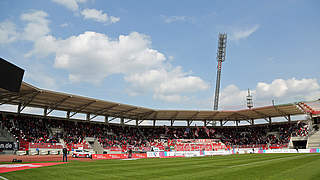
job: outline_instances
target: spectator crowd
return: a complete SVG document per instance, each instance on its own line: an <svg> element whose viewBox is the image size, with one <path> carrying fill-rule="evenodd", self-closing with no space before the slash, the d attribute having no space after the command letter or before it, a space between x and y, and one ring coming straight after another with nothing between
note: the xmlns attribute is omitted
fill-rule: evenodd
<svg viewBox="0 0 320 180"><path fill-rule="evenodd" d="M63 139L66 144L75 144L83 142L86 137L90 137L97 138L101 145L106 149L119 148L117 149L125 150L129 147L139 148L141 150L150 150L151 147L158 147L162 149L175 145L173 139L218 139L227 146L234 146L251 145L249 146L270 145L283 146L289 143L291 136L308 136L308 126L302 122L297 122L249 126L200 127L176 127L158 126L154 127L140 126L139 127L133 126L109 124L92 122L57 120L49 118L38 118L26 116L18 116L8 115L5 117L0 115L1 124L8 129L10 133L14 135L18 141L25 141L33 143L55 143ZM62 130L58 133L55 133L50 130L53 128Z"/></svg>

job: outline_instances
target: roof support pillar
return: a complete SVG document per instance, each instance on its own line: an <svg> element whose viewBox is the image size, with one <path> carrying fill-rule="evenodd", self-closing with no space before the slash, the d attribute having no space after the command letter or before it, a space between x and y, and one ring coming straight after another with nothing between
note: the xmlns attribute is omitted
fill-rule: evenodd
<svg viewBox="0 0 320 180"><path fill-rule="evenodd" d="M203 121L205 128L207 125L207 120L205 120Z"/></svg>
<svg viewBox="0 0 320 180"><path fill-rule="evenodd" d="M254 125L254 119L251 119L251 125Z"/></svg>
<svg viewBox="0 0 320 180"><path fill-rule="evenodd" d="M269 122L270 126L272 123L272 119L273 118L269 117Z"/></svg>
<svg viewBox="0 0 320 180"><path fill-rule="evenodd" d="M120 119L120 124L123 125L124 125L124 118L122 116Z"/></svg>
<svg viewBox="0 0 320 180"><path fill-rule="evenodd" d="M67 111L66 118L69 119L70 119L70 111Z"/></svg>
<svg viewBox="0 0 320 180"><path fill-rule="evenodd" d="M223 121L221 119L220 121L220 125L222 128L223 124Z"/></svg>
<svg viewBox="0 0 320 180"><path fill-rule="evenodd" d="M90 113L87 113L86 116L86 120L89 121L90 121Z"/></svg>
<svg viewBox="0 0 320 180"><path fill-rule="evenodd" d="M20 103L18 104L17 113L20 114L22 106L22 104Z"/></svg>
<svg viewBox="0 0 320 180"><path fill-rule="evenodd" d="M43 112L43 116L46 117L47 117L48 112L48 108L46 107L45 107Z"/></svg>
<svg viewBox="0 0 320 180"><path fill-rule="evenodd" d="M292 116L288 115L288 122L291 123L291 117Z"/></svg>
<svg viewBox="0 0 320 180"><path fill-rule="evenodd" d="M191 124L189 119L188 121L187 119L187 126L190 127L190 123Z"/></svg>
<svg viewBox="0 0 320 180"><path fill-rule="evenodd" d="M103 116L106 118L104 120L105 124L109 124L108 116Z"/></svg>
<svg viewBox="0 0 320 180"><path fill-rule="evenodd" d="M173 126L174 122L174 120L171 120L171 126Z"/></svg>
<svg viewBox="0 0 320 180"><path fill-rule="evenodd" d="M236 122L236 126L239 126L239 121L234 121Z"/></svg>
<svg viewBox="0 0 320 180"><path fill-rule="evenodd" d="M153 120L153 126L154 128L156 124L156 120Z"/></svg>

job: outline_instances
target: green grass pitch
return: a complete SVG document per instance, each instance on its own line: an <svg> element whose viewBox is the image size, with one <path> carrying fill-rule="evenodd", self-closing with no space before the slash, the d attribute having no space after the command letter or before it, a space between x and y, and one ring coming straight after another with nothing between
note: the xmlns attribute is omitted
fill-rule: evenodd
<svg viewBox="0 0 320 180"><path fill-rule="evenodd" d="M247 154L245 155L234 155L206 157L156 159L143 159L127 161L121 160L99 160L86 162L82 161L73 161L67 164L25 170L5 173L0 174L0 176L4 177L10 180L27 179L72 179L76 180L83 179L121 179L125 180L130 179L184 179L199 179L232 180L236 179L243 180L279 180L283 179L288 180L320 180L320 154Z"/></svg>

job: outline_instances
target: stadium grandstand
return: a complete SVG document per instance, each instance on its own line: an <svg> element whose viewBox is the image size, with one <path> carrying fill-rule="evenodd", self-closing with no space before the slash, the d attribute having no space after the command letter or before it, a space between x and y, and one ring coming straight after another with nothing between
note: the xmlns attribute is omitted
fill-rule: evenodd
<svg viewBox="0 0 320 180"><path fill-rule="evenodd" d="M98 156L100 154L117 154L117 158L131 150L135 153L143 154L142 157L147 157L147 152L188 152L201 151L213 154L231 152L246 152L277 149L307 149L320 147L320 141L318 129L319 101L294 103L247 109L235 111L205 111L171 110L159 110L111 102L74 95L40 89L23 82L18 93L1 90L0 103L17 105L17 112L1 112L1 141L11 143L11 148L2 148L2 153L14 153L18 155L53 155L62 154L62 147L67 147L70 155L77 149L85 150L90 152L90 157L97 158L110 158ZM33 115L21 113L27 107L43 108L43 115ZM65 118L48 116L54 110L66 111ZM167 121L171 121L171 126L156 126L156 121ZM86 114L86 121L72 118L78 113ZM291 117L297 115L307 115L309 118L292 121ZM188 126L174 126L174 121L186 121ZM139 126L145 120L153 121L153 125L147 126ZM204 126L191 126L192 121L202 121ZM284 117L286 122L273 122L272 118ZM101 122L93 121L96 116L103 116L105 121ZM256 119L262 119L266 122L262 124L255 124ZM229 121L234 122L235 126L224 126ZM249 125L238 125L242 121L247 121ZM111 122L116 118L120 119L120 123ZM135 126L127 123L131 121L136 121Z"/></svg>

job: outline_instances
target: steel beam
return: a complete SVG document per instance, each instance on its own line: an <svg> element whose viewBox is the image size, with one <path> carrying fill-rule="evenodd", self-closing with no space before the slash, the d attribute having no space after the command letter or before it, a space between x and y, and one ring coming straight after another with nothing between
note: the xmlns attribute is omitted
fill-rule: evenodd
<svg viewBox="0 0 320 180"><path fill-rule="evenodd" d="M137 107L127 110L119 112L113 113L107 113L110 115L114 117L122 117L124 114L134 110L138 109L140 108Z"/></svg>
<svg viewBox="0 0 320 180"><path fill-rule="evenodd" d="M120 118L118 117L114 117L108 121L110 122L116 119L116 118Z"/></svg>
<svg viewBox="0 0 320 180"><path fill-rule="evenodd" d="M129 119L131 120L128 120L124 123L128 123L134 120Z"/></svg>
<svg viewBox="0 0 320 180"><path fill-rule="evenodd" d="M169 119L174 120L175 120L179 113L179 111L178 111Z"/></svg>
<svg viewBox="0 0 320 180"><path fill-rule="evenodd" d="M0 100L11 97L15 97L20 95L17 93L4 93L1 97L0 95Z"/></svg>
<svg viewBox="0 0 320 180"><path fill-rule="evenodd" d="M22 98L30 94L33 94L34 92L35 91L31 92L20 94L19 95L9 99L5 101L2 101L0 104L0 105L7 104L17 99L18 99Z"/></svg>
<svg viewBox="0 0 320 180"><path fill-rule="evenodd" d="M99 113L101 115L105 112L117 106L119 106L119 104L115 104L117 105L113 105L106 107L102 108L92 113L93 114L95 115L91 117L90 120L91 120L97 117L98 115L99 117Z"/></svg>
<svg viewBox="0 0 320 180"><path fill-rule="evenodd" d="M223 125L225 125L228 121L227 119L224 123L223 121Z"/></svg>
<svg viewBox="0 0 320 180"><path fill-rule="evenodd" d="M76 114L80 112L82 110L94 103L97 101L93 101L88 103L87 103L79 106L75 108L72 110L70 111L74 112L69 116L72 117Z"/></svg>
<svg viewBox="0 0 320 180"><path fill-rule="evenodd" d="M212 122L215 122L211 120L210 122L208 119L207 123L207 127L210 123L213 127L214 123Z"/></svg>
<svg viewBox="0 0 320 180"><path fill-rule="evenodd" d="M47 112L46 117L48 115L60 105L68 99L72 97L73 96L67 96L69 97L64 98L61 100L57 102L50 107L48 107L49 111Z"/></svg>
<svg viewBox="0 0 320 180"><path fill-rule="evenodd" d="M269 117L265 114L253 109L251 109L252 111L259 115L264 116L263 119L265 119L268 123L268 121L267 117Z"/></svg>
<svg viewBox="0 0 320 180"><path fill-rule="evenodd" d="M153 119L156 120L157 120L156 117L157 119L158 112L155 112L154 115Z"/></svg>
<svg viewBox="0 0 320 180"><path fill-rule="evenodd" d="M284 116L285 119L289 120L287 116L288 116L288 114L280 110L280 109L273 105L274 109L280 113L280 114Z"/></svg>
<svg viewBox="0 0 320 180"><path fill-rule="evenodd" d="M237 115L243 118L250 119L250 117L243 115L237 112L235 112L230 115L226 117L226 119L230 119L228 118L235 116L233 115Z"/></svg>
<svg viewBox="0 0 320 180"><path fill-rule="evenodd" d="M22 112L25 108L26 107L30 104L35 97L41 93L39 90L38 92L34 93L29 99L26 103L23 103L21 109L19 109L18 114Z"/></svg>
<svg viewBox="0 0 320 180"><path fill-rule="evenodd" d="M212 120L213 120L214 117L219 114L219 111L216 112L212 115L205 119Z"/></svg>
<svg viewBox="0 0 320 180"><path fill-rule="evenodd" d="M193 120L197 117L200 112L199 110L198 112L197 112L193 115L192 116L190 119L191 120Z"/></svg>
<svg viewBox="0 0 320 180"><path fill-rule="evenodd" d="M146 119L146 117L149 117L147 116L154 114L152 113L156 113L156 111L152 111L154 110L147 112L143 113L139 113L139 114L135 116L139 119Z"/></svg>

